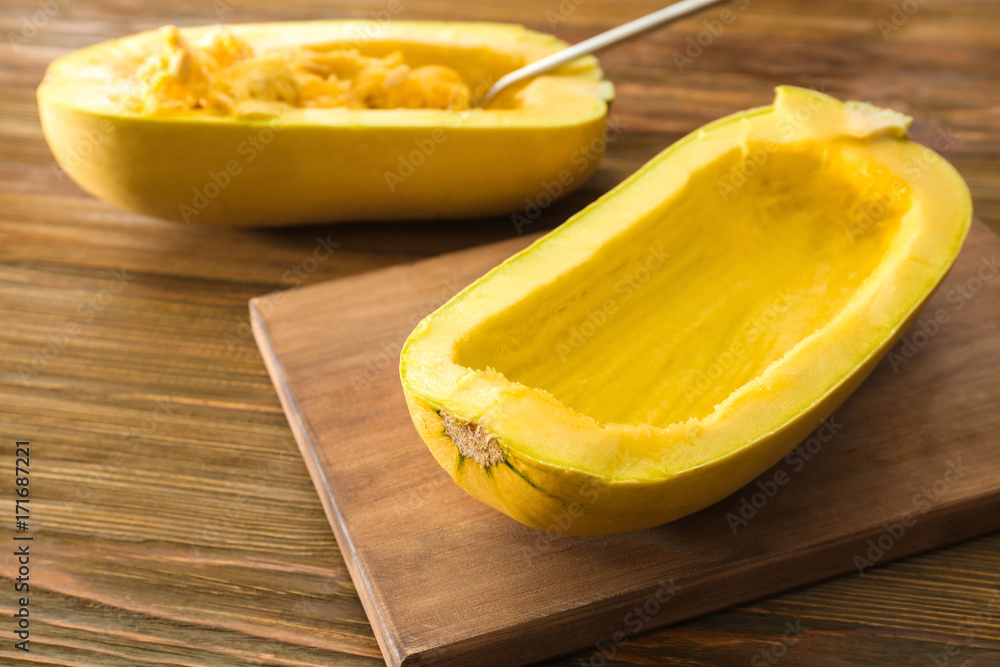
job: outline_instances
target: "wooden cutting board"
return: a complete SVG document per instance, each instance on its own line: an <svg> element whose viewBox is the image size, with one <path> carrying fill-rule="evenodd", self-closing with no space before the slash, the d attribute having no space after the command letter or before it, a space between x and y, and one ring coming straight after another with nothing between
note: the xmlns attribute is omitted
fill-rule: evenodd
<svg viewBox="0 0 1000 667"><path fill-rule="evenodd" d="M787 458L747 487L712 507L667 526L624 535L584 538L559 537L527 528L467 496L435 462L410 424L398 377L398 352L413 325L454 293L532 239L525 237L250 301L255 336L384 655L389 664L507 664L534 661L589 646L609 655L635 634L1000 528L1000 238L977 221L954 269L914 327L830 421Z"/></svg>

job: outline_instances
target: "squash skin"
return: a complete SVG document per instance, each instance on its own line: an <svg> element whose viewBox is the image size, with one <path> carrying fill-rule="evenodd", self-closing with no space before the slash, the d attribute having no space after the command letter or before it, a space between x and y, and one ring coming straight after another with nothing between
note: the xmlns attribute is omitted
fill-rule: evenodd
<svg viewBox="0 0 1000 667"><path fill-rule="evenodd" d="M488 471L457 455L455 444L443 431L441 415L432 405L404 391L413 423L435 459L462 488L479 500L525 525L555 535L586 536L622 533L649 528L674 521L712 505L751 482L782 459L830 416L867 377L896 341L897 335L874 355L848 379L809 410L766 437L707 464L664 479L617 481L583 471L558 467L507 449L508 466L501 464ZM919 314L919 309L901 329L900 336Z"/></svg>
<svg viewBox="0 0 1000 667"><path fill-rule="evenodd" d="M846 105L819 93L783 87L774 106L749 110L714 122L667 149L610 193L473 284L418 325L401 353L401 379L414 426L441 466L471 495L526 525L552 533L571 535L609 534L647 528L670 522L710 505L740 489L783 458L826 419L856 389L917 316L956 258L972 217L968 188L950 165L935 155L921 172L906 184L925 196L929 217L913 230L912 256L885 259L891 278L853 322L858 340L847 338L841 321L831 324L829 336L810 339L797 357L793 356L785 376L774 375L733 402L727 419L682 424L660 429L596 423L526 389L494 377L479 378L468 368L452 373L441 360L453 338L462 338L464 329L447 333L448 319L468 323L454 312L471 311L485 303L492 281L524 279L517 269L548 246L574 238L573 226L611 222L613 209L635 212L643 184L688 147L719 133L739 134L738 128L771 116L795 126L795 117L815 115L804 131L813 137L855 135L864 150L894 163L898 175L912 158L934 155L905 138L907 118L865 105ZM454 444L443 430L439 412L443 409L482 426L499 438L509 463L484 469L458 456ZM794 395L796 384L809 386L809 351L822 350L824 363L842 370L820 381L825 387L790 408L781 408L784 395ZM613 465L602 471L593 453L605 449ZM646 449L649 460L630 468L618 459L642 458ZM773 415L753 406L770 402L779 406ZM579 449L576 462L568 452L559 460L555 453ZM687 452L674 456L670 447ZM803 138L797 128L793 139Z"/></svg>
<svg viewBox="0 0 1000 667"><path fill-rule="evenodd" d="M584 58L524 89L530 109L509 111L367 110L294 110L275 118L228 118L203 115L141 116L109 101L95 101L94 84L74 84L76 73L124 54L133 54L155 40L155 33L142 33L72 53L52 63L37 93L43 132L59 165L86 191L131 211L186 223L219 226L278 226L329 222L474 218L518 212L567 169L573 176L562 196L580 186L597 168L598 159L581 160L601 138L612 93L593 57ZM510 68L564 47L560 40L513 25L392 21L382 28L374 42L415 44L418 49L451 48L446 57L456 58L456 44L471 51L496 49ZM235 26L240 34L301 33L307 42L356 33L367 22L321 21ZM182 28L184 34L198 34L203 28Z"/></svg>

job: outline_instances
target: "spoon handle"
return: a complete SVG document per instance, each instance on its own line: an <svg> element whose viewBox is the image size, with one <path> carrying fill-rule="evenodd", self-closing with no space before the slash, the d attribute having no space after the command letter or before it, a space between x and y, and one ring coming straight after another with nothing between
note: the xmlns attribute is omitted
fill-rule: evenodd
<svg viewBox="0 0 1000 667"><path fill-rule="evenodd" d="M489 89L480 101L480 106L485 106L502 90L513 84L538 75L570 62L584 55L588 55L717 3L722 0L681 0L669 6L604 32L538 60L503 76Z"/></svg>

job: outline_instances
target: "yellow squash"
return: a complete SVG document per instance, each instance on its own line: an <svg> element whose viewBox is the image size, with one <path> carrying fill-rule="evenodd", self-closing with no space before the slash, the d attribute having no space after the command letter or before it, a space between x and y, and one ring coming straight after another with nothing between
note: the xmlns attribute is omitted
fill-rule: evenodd
<svg viewBox="0 0 1000 667"><path fill-rule="evenodd" d="M211 225L272 225L340 221L463 218L502 214L524 209L547 183L558 182L563 195L579 185L596 169L612 89L593 57L586 57L503 96L487 109L467 109L470 100L503 74L567 46L555 37L504 24L385 21L300 22L187 28L147 32L85 48L52 62L37 95L45 137L62 168L87 191L128 209L168 219Z"/></svg>
<svg viewBox="0 0 1000 667"><path fill-rule="evenodd" d="M965 182L945 160L905 136L910 119L898 113L797 88L782 87L773 105L738 113L701 128L663 152L610 193L470 286L419 324L401 351L401 379L413 422L441 466L470 494L521 522L542 530L577 535L623 532L666 523L721 500L776 463L813 430L857 387L915 316L956 259L970 222L971 202Z"/></svg>

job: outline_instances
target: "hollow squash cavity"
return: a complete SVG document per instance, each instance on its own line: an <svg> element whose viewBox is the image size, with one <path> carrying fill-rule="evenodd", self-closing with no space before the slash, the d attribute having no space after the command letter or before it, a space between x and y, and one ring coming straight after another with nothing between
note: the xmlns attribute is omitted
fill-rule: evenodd
<svg viewBox="0 0 1000 667"><path fill-rule="evenodd" d="M737 147L691 176L687 187L570 270L470 331L455 347L455 363L481 372L491 367L509 380L546 391L567 407L601 422L662 427L711 414L715 406L837 315L879 264L910 205L910 193L874 162L851 160L831 145L812 142L769 151L762 146Z"/></svg>
<svg viewBox="0 0 1000 667"><path fill-rule="evenodd" d="M649 528L687 516L739 490L776 463L834 413L914 321L959 254L973 211L967 185L943 158L907 138L910 117L861 102L842 102L816 91L779 86L773 105L739 112L700 128L671 146L598 201L479 279L417 325L401 350L400 377L413 424L438 463L471 495L528 526L560 534L593 535ZM503 462L490 465L487 452Z"/></svg>

